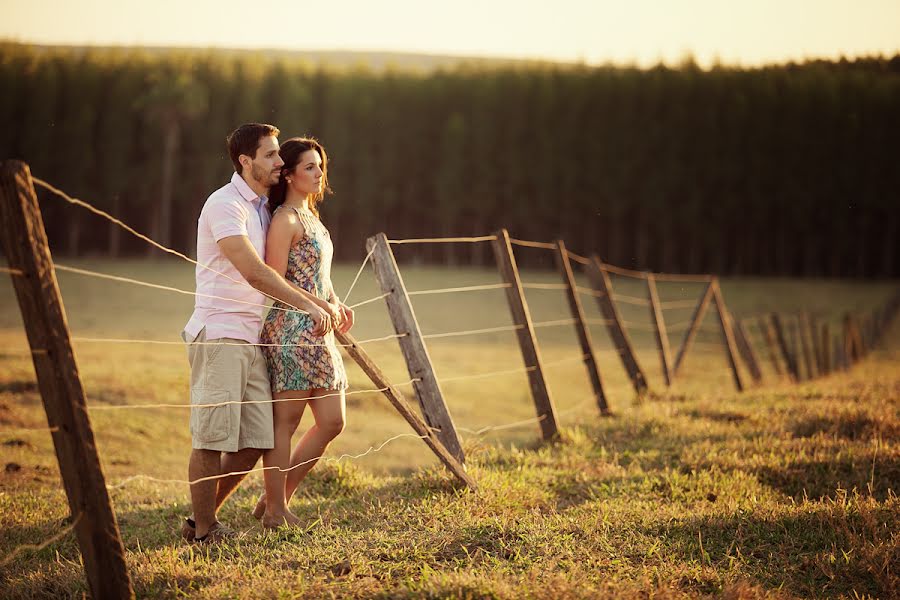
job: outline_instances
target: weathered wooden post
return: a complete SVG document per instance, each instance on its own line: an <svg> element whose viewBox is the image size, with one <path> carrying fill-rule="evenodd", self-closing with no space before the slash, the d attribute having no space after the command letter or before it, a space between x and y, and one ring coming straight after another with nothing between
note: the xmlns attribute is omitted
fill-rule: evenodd
<svg viewBox="0 0 900 600"><path fill-rule="evenodd" d="M610 412L595 354L589 328L577 289L577 283L572 269L568 251L563 240L557 240L557 263L566 287L567 297L572 315L575 320L575 326L582 352L585 357L584 361L601 415L609 415Z"/></svg>
<svg viewBox="0 0 900 600"><path fill-rule="evenodd" d="M543 439L550 440L559 436L555 407L544 376L543 367L536 336L519 275L509 235L505 228L496 233L496 239L493 243L497 264L503 281L511 285L505 289L514 324L521 326L516 331L525 366L529 367L528 376L531 391L537 414L541 418L540 423Z"/></svg>
<svg viewBox="0 0 900 600"><path fill-rule="evenodd" d="M785 329L787 333L787 339L798 370L798 381L807 380L810 376L803 359L799 322L799 318L792 318L787 321L785 325Z"/></svg>
<svg viewBox="0 0 900 600"><path fill-rule="evenodd" d="M626 330L614 301L612 287L609 276L600 260L596 255L592 255L587 266L587 274L600 309L604 317L609 335L637 394L643 394L649 389L646 377L638 362Z"/></svg>
<svg viewBox="0 0 900 600"><path fill-rule="evenodd" d="M809 315L806 311L801 311L797 318L798 331L798 335L802 351L807 377L807 379L814 379L817 373L811 341L811 335Z"/></svg>
<svg viewBox="0 0 900 600"><path fill-rule="evenodd" d="M335 335L348 354L361 368L375 385L382 390L384 395L394 407L448 469L455 476L470 489L475 490L477 486L471 476L467 474L464 464L460 462L446 449L434 430L427 425L407 404L403 396L390 382L386 376L350 334L343 334L336 331Z"/></svg>
<svg viewBox="0 0 900 600"><path fill-rule="evenodd" d="M821 333L821 329L818 318L814 316L810 316L809 323L810 330L809 330L811 338L815 360L816 369L819 376L822 376L826 374L824 363L824 359Z"/></svg>
<svg viewBox="0 0 900 600"><path fill-rule="evenodd" d="M669 341L664 319L660 304L655 278L651 273L647 275L648 296L650 307L651 318L654 325L654 331L661 362L661 368L664 378L666 386L671 386L673 378L672 363Z"/></svg>
<svg viewBox="0 0 900 600"><path fill-rule="evenodd" d="M733 322L733 330L738 349L753 378L755 383L759 384L762 380L762 373L759 360L754 349L743 319L735 319Z"/></svg>
<svg viewBox="0 0 900 600"><path fill-rule="evenodd" d="M397 264L387 238L383 232L367 239L367 250L371 252L376 278L383 292L387 294L386 303L396 334L408 334L399 339L399 344L413 382L413 387L428 427L436 428L438 438L459 463L465 463L464 452L452 418L447 407L429 355Z"/></svg>
<svg viewBox="0 0 900 600"><path fill-rule="evenodd" d="M832 345L828 322L827 321L822 324L820 332L820 344L822 351L822 370L824 374L830 374L834 368L833 366Z"/></svg>
<svg viewBox="0 0 900 600"><path fill-rule="evenodd" d="M775 330L768 315L765 315L758 318L758 326L765 340L768 353L773 369L779 378L784 377L785 372L778 357L778 348Z"/></svg>
<svg viewBox="0 0 900 600"><path fill-rule="evenodd" d="M60 294L39 206L28 166L20 161L4 161L0 166L0 222L3 229L2 244L10 267L23 273L12 278L31 350L36 375L62 478L91 593L94 598L130 598L134 596L126 566L123 546L114 512L111 505L86 407L85 394L72 348L63 301Z"/></svg>
<svg viewBox="0 0 900 600"><path fill-rule="evenodd" d="M789 348L785 333L785 330L779 313L771 313L771 321L780 350L788 371L790 378L795 382L800 381L799 369L796 356Z"/></svg>
<svg viewBox="0 0 900 600"><path fill-rule="evenodd" d="M731 325L731 319L722 296L719 284L718 278L714 278L711 283L722 335L723 341L726 347L727 353L727 357L732 373L734 382L737 390L742 391L746 388L739 370L737 359L737 350L733 331Z"/></svg>

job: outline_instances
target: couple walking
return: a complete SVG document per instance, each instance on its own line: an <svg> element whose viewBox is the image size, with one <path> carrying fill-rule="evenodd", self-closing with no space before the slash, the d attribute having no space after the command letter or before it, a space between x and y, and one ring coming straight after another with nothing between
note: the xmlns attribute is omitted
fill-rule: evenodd
<svg viewBox="0 0 900 600"><path fill-rule="evenodd" d="M319 219L318 205L328 190L326 150L314 139L292 138L278 146L279 130L270 124L245 123L227 137L227 149L235 170L230 182L209 196L198 219L195 309L183 332L191 368L190 390L192 450L189 463L193 515L182 523L182 535L187 541L218 542L233 536L234 532L217 520L217 511L245 475L218 476L252 469L262 455L266 490L253 512L266 528L297 524L299 520L287 507L292 494L327 446L344 428L347 378L333 331L347 332L353 325L354 312L337 298L330 276L333 247L328 231ZM316 421L292 451L289 444L308 404ZM275 301L264 320L263 313L267 297Z"/></svg>

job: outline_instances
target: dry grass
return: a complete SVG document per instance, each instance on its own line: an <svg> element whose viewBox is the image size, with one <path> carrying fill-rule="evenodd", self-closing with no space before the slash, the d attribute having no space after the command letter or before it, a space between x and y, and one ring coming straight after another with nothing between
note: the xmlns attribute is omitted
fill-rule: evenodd
<svg viewBox="0 0 900 600"><path fill-rule="evenodd" d="M566 433L560 444L540 445L536 424L476 436L464 434L470 470L481 487L477 494L459 491L420 441L403 437L364 459L319 465L292 506L308 525L301 530L262 534L248 513L262 484L253 476L225 507L222 518L248 533L239 543L205 552L180 544L175 535L179 517L189 511L185 486L136 481L111 492L139 597L415 597L498 598L615 596L672 598L719 595L730 598L891 596L900 586L900 503L896 495L900 478L900 342L896 325L884 348L848 373L793 387L773 382L744 394L734 393L722 354L708 349L690 357L683 383L662 391L650 334L634 331L635 344L658 393L637 403L602 328L595 328L601 365L615 417L599 419L582 366L574 362L553 368L548 376ZM0 292L0 440L7 469L0 476L0 558L22 544L45 540L63 525L68 514L48 433L20 429L46 426L14 300L6 282ZM187 366L182 347L75 343L91 406L186 401ZM190 299L61 274L73 335L175 340L190 311ZM115 483L137 473L184 479L189 441L185 410L94 410L91 414L107 479ZM892 290L888 283L724 281L724 294L736 314L817 304L816 308L872 308ZM39 551L26 551L0 569L0 597L80 596L86 589L74 539L70 536ZM444 388L457 425L470 429L527 419L534 414L523 375L447 383ZM426 333L508 324L501 291L415 299L417 313ZM436 340L429 346L440 376L484 372L522 366L512 335ZM350 397L349 425L330 453L357 453L409 428L376 393ZM191 270L169 263L94 261L89 268L190 288ZM493 271L404 268L409 290L495 282ZM545 361L579 354L570 328L547 328L539 331ZM537 321L565 318L566 303L558 292L535 291L528 296ZM397 382L409 379L394 341L371 346L370 351ZM392 332L381 306L361 307L358 339ZM695 298L700 289L671 285L660 289L664 300ZM352 294L351 303L379 294L368 275ZM356 266L338 269L338 291L346 290ZM649 323L645 307L625 308L629 321ZM557 281L554 273L525 273L528 281ZM372 387L356 369L350 379L357 390ZM621 281L620 293L643 296L642 288Z"/></svg>

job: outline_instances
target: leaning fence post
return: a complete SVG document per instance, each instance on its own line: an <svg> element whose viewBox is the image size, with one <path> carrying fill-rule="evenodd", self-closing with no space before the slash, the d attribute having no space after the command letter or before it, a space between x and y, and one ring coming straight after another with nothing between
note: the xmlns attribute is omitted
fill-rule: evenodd
<svg viewBox="0 0 900 600"><path fill-rule="evenodd" d="M758 318L758 325L764 337L769 357L775 372L779 378L784 377L785 372L778 358L778 348L775 330L768 315L764 315Z"/></svg>
<svg viewBox="0 0 900 600"><path fill-rule="evenodd" d="M600 309L604 317L609 335L632 383L635 392L640 395L647 391L648 385L646 377L638 362L626 330L614 301L612 287L609 276L600 260L596 255L592 255L587 266L588 277L595 294Z"/></svg>
<svg viewBox="0 0 900 600"><path fill-rule="evenodd" d="M471 490L476 490L476 484L470 475L466 472L465 465L458 461L446 448L436 434L408 405L402 394L390 382L386 376L349 333L334 332L336 337L350 357L355 361L377 387L381 389L383 394L406 421L451 472Z"/></svg>
<svg viewBox="0 0 900 600"><path fill-rule="evenodd" d="M697 305L694 310L689 327L679 348L675 362L673 375L677 376L684 362L686 355L696 336L713 296L713 283L712 279L707 286Z"/></svg>
<svg viewBox="0 0 900 600"><path fill-rule="evenodd" d="M813 354L813 349L809 339L811 338L809 317L807 311L801 311L797 317L798 335L802 352L806 373L807 379L815 379L817 371Z"/></svg>
<svg viewBox="0 0 900 600"><path fill-rule="evenodd" d="M673 378L671 353L668 336L663 315L661 308L654 275L649 273L647 276L648 296L650 307L650 311L654 326L654 330L661 363L661 368L664 378L666 386L671 386Z"/></svg>
<svg viewBox="0 0 900 600"><path fill-rule="evenodd" d="M383 292L387 294L386 303L396 334L407 334L398 340L426 423L437 430L438 437L448 451L462 464L465 460L463 449L450 413L447 407L410 300L388 240L384 232L367 239L367 250L371 252L376 278Z"/></svg>
<svg viewBox="0 0 900 600"><path fill-rule="evenodd" d="M712 282L714 299L720 324L722 336L727 350L727 357L732 373L735 386L738 391L743 391L745 388L739 369L737 361L737 350L733 331L731 325L731 319L722 296L719 284L718 278L714 278Z"/></svg>
<svg viewBox="0 0 900 600"><path fill-rule="evenodd" d="M96 598L130 598L134 596L124 556L124 549L115 515L111 505L86 406L85 394L72 348L64 305L59 290L42 218L29 169L25 163L9 160L0 164L0 222L3 228L2 243L10 269L20 273L12 278L26 330L39 387L75 529L91 594Z"/></svg>
<svg viewBox="0 0 900 600"><path fill-rule="evenodd" d="M821 330L818 332L820 339L820 343L822 354L822 370L824 374L830 374L833 369L833 360L831 339L828 322L827 321L822 324Z"/></svg>
<svg viewBox="0 0 900 600"><path fill-rule="evenodd" d="M795 382L800 381L799 370L796 355L789 349L786 337L785 330L781 317L778 313L772 313L770 319L775 332L776 339L788 371L789 377Z"/></svg>
<svg viewBox="0 0 900 600"><path fill-rule="evenodd" d="M815 316L810 316L809 321L809 332L811 339L817 374L822 377L825 373L823 351L821 340L819 321Z"/></svg>
<svg viewBox="0 0 900 600"><path fill-rule="evenodd" d="M800 331L799 318L795 317L790 319L786 323L786 330L788 334L788 340L791 350L793 356L798 369L798 381L810 379L810 374L805 364L802 360L803 356Z"/></svg>
<svg viewBox="0 0 900 600"><path fill-rule="evenodd" d="M510 284L506 291L513 321L518 326L517 335L524 362L528 370L527 374L541 429L543 439L548 440L556 438L559 434L555 406L544 376L543 367L536 336L521 282L508 232L502 228L496 235L493 246L499 271L504 282Z"/></svg>
<svg viewBox="0 0 900 600"><path fill-rule="evenodd" d="M758 358L751 342L749 335L742 319L734 319L732 322L734 335L737 347L754 380L758 385L762 380L762 373Z"/></svg>
<svg viewBox="0 0 900 600"><path fill-rule="evenodd" d="M586 321L570 259L563 240L557 240L558 264L564 282L567 286L567 297L572 314L575 320L575 326L584 358L584 362L592 385L599 410L602 415L609 415L610 412L595 354L589 328Z"/></svg>

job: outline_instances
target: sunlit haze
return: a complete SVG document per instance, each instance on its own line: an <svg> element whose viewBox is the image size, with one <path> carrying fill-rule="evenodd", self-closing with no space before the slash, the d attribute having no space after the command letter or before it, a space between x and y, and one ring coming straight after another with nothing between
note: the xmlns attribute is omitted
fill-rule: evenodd
<svg viewBox="0 0 900 600"><path fill-rule="evenodd" d="M900 3L896 0L683 0L589 1L457 0L450 2L407 0L303 2L299 1L239 2L224 0L157 0L149 2L98 0L65 1L55 0L4 1L0 38L43 44L171 46L380 51L538 59L600 63L634 63L645 66L662 61L673 65L691 54L702 67L718 62L745 66L810 58L830 58L897 53L900 49Z"/></svg>

